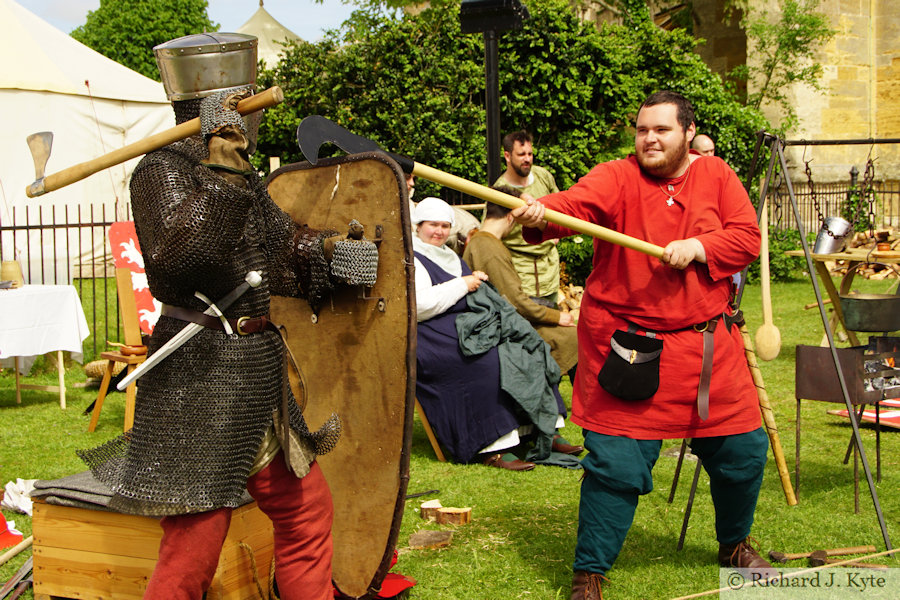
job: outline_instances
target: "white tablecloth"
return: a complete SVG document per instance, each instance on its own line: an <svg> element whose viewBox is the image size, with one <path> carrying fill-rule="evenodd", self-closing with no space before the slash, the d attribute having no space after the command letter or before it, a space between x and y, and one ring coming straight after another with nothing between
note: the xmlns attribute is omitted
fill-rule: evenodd
<svg viewBox="0 0 900 600"><path fill-rule="evenodd" d="M17 289L0 290L0 360L18 356L24 375L29 370L35 356L58 350L71 352L74 359L80 362L82 358L82 342L90 333L77 291L72 285L26 285ZM12 366L12 361L3 360L4 366Z"/></svg>

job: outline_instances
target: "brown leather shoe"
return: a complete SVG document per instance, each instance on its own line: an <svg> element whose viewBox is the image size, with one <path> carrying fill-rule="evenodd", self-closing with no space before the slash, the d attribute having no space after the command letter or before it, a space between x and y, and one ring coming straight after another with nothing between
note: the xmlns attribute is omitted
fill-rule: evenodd
<svg viewBox="0 0 900 600"><path fill-rule="evenodd" d="M570 455L576 455L580 454L584 451L584 447L579 445L571 445L567 443L558 434L554 436L552 444L552 451Z"/></svg>
<svg viewBox="0 0 900 600"><path fill-rule="evenodd" d="M516 471L529 471L535 468L535 464L530 462L526 462L519 459L509 460L504 460L503 455L499 453L490 456L482 462L487 466L494 467Z"/></svg>
<svg viewBox="0 0 900 600"><path fill-rule="evenodd" d="M757 551L751 544L752 538L749 537L737 544L719 544L718 560L721 566L749 570L754 573L758 573L762 578L771 578L779 575L777 570L767 561L759 555Z"/></svg>
<svg viewBox="0 0 900 600"><path fill-rule="evenodd" d="M572 591L570 600L602 600L601 581L608 581L606 577L598 573L591 573L584 571L575 571L573 576Z"/></svg>

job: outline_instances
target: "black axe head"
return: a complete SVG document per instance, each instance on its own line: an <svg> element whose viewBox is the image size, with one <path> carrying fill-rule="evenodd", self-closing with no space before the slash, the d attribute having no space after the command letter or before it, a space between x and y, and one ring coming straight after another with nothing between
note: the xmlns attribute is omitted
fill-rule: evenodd
<svg viewBox="0 0 900 600"><path fill-rule="evenodd" d="M380 146L372 140L355 134L341 126L320 115L312 115L303 118L297 129L297 139L300 150L306 160L313 165L317 163L319 150L324 143L332 143L344 151L350 154L379 151L384 152ZM397 162L405 172L411 172L413 167L413 161L408 158L391 153L385 153Z"/></svg>
<svg viewBox="0 0 900 600"><path fill-rule="evenodd" d="M297 131L297 139L299 147L305 159L313 165L317 163L319 150L322 145L329 142L334 144L344 151L351 154L375 151L381 151L380 147L373 141L355 134L341 126L320 115L312 115L304 118L299 125Z"/></svg>

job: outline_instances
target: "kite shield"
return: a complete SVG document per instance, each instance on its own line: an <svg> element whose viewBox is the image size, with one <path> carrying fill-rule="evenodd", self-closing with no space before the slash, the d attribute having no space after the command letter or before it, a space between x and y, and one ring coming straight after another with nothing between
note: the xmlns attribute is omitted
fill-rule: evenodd
<svg viewBox="0 0 900 600"><path fill-rule="evenodd" d="M340 591L351 598L372 598L380 588L389 567L399 533L408 481L415 382L415 336L416 328L411 230L405 177L395 162L382 153L366 153L319 161L315 167L305 162L287 165L273 172L267 181L269 194L297 223L344 232L353 218L363 224L366 238L378 244L379 260L376 284L372 287L342 288L314 314L304 300L273 296L270 309L273 322L286 327L286 337L302 371L307 401L304 414L313 431L335 411L344 423L342 437L334 450L318 458L331 490L335 508L333 581ZM300 382L292 375L295 393Z"/></svg>

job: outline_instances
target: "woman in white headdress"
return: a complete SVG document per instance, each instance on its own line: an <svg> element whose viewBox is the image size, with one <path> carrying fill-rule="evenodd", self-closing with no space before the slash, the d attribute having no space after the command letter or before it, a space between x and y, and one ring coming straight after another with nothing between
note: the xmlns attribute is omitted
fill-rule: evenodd
<svg viewBox="0 0 900 600"><path fill-rule="evenodd" d="M456 325L457 316L469 311L465 296L476 291L487 279L487 275L479 271L472 272L463 260L445 244L454 221L454 212L448 204L438 198L428 197L419 202L411 217L417 232L413 239L418 329L417 354L417 396L439 440L457 461L466 463L480 461L487 465L518 471L531 470L536 465L504 452L520 444L519 428L531 424L514 398L500 387L500 360L496 346L479 355L467 356L461 350ZM559 398L560 413L566 412Z"/></svg>

